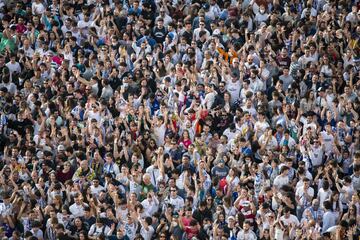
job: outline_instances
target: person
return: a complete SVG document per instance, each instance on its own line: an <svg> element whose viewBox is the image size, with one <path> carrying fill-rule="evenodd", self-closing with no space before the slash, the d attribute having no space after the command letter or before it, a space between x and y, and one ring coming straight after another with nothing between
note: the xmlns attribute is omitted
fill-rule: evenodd
<svg viewBox="0 0 360 240"><path fill-rule="evenodd" d="M246 220L243 224L243 226L242 230L239 231L237 235L237 239L246 240L244 239L249 239L253 240L257 239L257 238L255 234L250 228L250 223L247 221Z"/></svg>
<svg viewBox="0 0 360 240"><path fill-rule="evenodd" d="M326 232L328 229L336 225L337 220L339 216L338 217L338 213L334 212L332 209L331 202L329 201L325 201L324 204L325 213L324 213L322 221L323 222L322 233Z"/></svg>
<svg viewBox="0 0 360 240"><path fill-rule="evenodd" d="M303 180L303 185L298 187L295 194L297 202L298 202L297 213L298 218L302 218L301 217L305 208L309 207L314 196L314 190L311 186L310 188L310 180L307 178L305 177L301 180Z"/></svg>
<svg viewBox="0 0 360 240"><path fill-rule="evenodd" d="M104 224L104 220L106 219L97 218L96 221L96 223L91 226L89 230L88 235L90 239L97 239L97 237L102 236L107 236L111 235L113 230L113 226L110 228Z"/></svg>

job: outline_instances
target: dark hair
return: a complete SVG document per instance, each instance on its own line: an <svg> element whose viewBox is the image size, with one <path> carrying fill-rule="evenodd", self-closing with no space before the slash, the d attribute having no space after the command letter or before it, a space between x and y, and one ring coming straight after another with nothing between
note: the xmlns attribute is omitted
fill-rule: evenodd
<svg viewBox="0 0 360 240"><path fill-rule="evenodd" d="M323 204L324 208L324 209L329 210L333 209L332 208L332 203L328 200L326 200L326 202L325 200Z"/></svg>

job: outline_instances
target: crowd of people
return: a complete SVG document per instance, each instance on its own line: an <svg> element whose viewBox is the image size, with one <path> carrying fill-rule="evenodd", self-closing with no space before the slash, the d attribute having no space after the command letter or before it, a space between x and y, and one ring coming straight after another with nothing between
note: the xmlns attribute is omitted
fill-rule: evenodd
<svg viewBox="0 0 360 240"><path fill-rule="evenodd" d="M360 235L360 42L360 0L73 0L0 0L0 239L51 240L85 239L132 240L136 239L187 240L247 240L358 239Z"/></svg>

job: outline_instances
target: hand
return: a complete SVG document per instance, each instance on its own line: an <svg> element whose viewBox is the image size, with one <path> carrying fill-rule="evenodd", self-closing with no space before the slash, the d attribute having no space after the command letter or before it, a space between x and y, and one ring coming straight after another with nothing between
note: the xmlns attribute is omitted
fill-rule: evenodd
<svg viewBox="0 0 360 240"><path fill-rule="evenodd" d="M77 68L74 72L74 75L77 79L80 75L80 70L78 69Z"/></svg>

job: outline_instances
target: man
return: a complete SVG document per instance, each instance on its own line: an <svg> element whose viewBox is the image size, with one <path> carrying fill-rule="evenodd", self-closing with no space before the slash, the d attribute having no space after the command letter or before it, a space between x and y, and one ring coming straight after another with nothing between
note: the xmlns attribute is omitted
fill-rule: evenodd
<svg viewBox="0 0 360 240"><path fill-rule="evenodd" d="M312 216L315 221L316 222L320 224L322 220L324 214L324 210L321 208L320 207L320 203L318 199L314 199L312 202L312 205L310 207L306 208L303 214L303 219L305 216L305 211L310 211L310 212Z"/></svg>
<svg viewBox="0 0 360 240"><path fill-rule="evenodd" d="M76 182L82 179L87 179L85 180L90 181L95 178L95 171L94 173L93 169L89 168L87 159L80 162L80 168L78 168L76 172L75 172L72 180L75 182Z"/></svg>
<svg viewBox="0 0 360 240"><path fill-rule="evenodd" d="M156 21L157 23L153 30L153 37L156 42L160 44L162 44L165 40L166 34L167 36L167 31L165 27L164 26L164 19L162 18L158 18Z"/></svg>
<svg viewBox="0 0 360 240"><path fill-rule="evenodd" d="M103 173L105 174L109 173L115 178L120 172L118 165L113 161L113 157L111 153L106 153L105 158L105 162L103 168Z"/></svg>
<svg viewBox="0 0 360 240"><path fill-rule="evenodd" d="M99 196L100 191L105 190L105 188L101 185L99 184L100 182L99 178L94 178L92 182L93 183L90 188L91 192L91 194L92 194L97 197Z"/></svg>
<svg viewBox="0 0 360 240"><path fill-rule="evenodd" d="M255 233L250 229L251 225L249 221L245 221L243 224L243 229L238 232L237 236L237 240L256 240L257 238Z"/></svg>
<svg viewBox="0 0 360 240"><path fill-rule="evenodd" d="M289 73L289 69L288 67L284 67L283 70L283 74L279 76L279 79L283 81L283 91L286 91L294 81L294 79Z"/></svg>
<svg viewBox="0 0 360 240"><path fill-rule="evenodd" d="M165 203L167 203L163 206L166 207L166 204L170 204L174 206L174 211L179 211L182 207L183 209L185 202L184 204L184 199L177 194L178 189L176 188L178 187L170 187L170 195L165 199Z"/></svg>
<svg viewBox="0 0 360 240"><path fill-rule="evenodd" d="M198 221L199 222L203 222L203 220L207 218L210 219L212 218L212 214L210 209L206 207L208 206L207 205L206 201L202 201L201 203L200 201L199 207L193 211L192 217Z"/></svg>
<svg viewBox="0 0 360 240"><path fill-rule="evenodd" d="M314 196L314 189L310 187L310 181L308 178L304 177L303 180L303 185L296 189L295 197L298 204L297 207L297 215L299 219L300 219L303 214L304 209L308 207L310 204Z"/></svg>
<svg viewBox="0 0 360 240"><path fill-rule="evenodd" d="M152 164L146 169L146 173L148 173L149 174L151 178L151 182L153 186L157 187L158 185L158 179L160 176L160 170L158 164L158 160L153 158L152 160Z"/></svg>
<svg viewBox="0 0 360 240"><path fill-rule="evenodd" d="M148 216L152 217L154 213L158 211L159 206L159 202L157 198L154 194L154 192L150 192L147 194L147 198L141 202L141 203L145 210L145 215Z"/></svg>
<svg viewBox="0 0 360 240"><path fill-rule="evenodd" d="M275 188L279 190L282 186L289 184L290 180L289 179L288 172L289 174L289 167L285 166L282 166L280 171L280 175L279 175L274 179L274 183L272 184L276 187Z"/></svg>
<svg viewBox="0 0 360 240"><path fill-rule="evenodd" d="M151 240L153 235L155 231L151 224L152 224L152 219L151 217L147 217L144 219L139 219L139 221L141 225L140 233L144 240Z"/></svg>
<svg viewBox="0 0 360 240"><path fill-rule="evenodd" d="M235 103L240 97L241 84L240 81L239 76L235 71L231 73L231 79L227 80L226 84L226 88L229 93L230 93L231 97L231 105Z"/></svg>
<svg viewBox="0 0 360 240"><path fill-rule="evenodd" d="M360 189L360 165L354 165L353 170L353 174L351 176L351 180L353 187L355 191L359 191Z"/></svg>
<svg viewBox="0 0 360 240"><path fill-rule="evenodd" d="M156 23L159 19L163 19L164 26L167 27L168 27L168 25L172 22L172 18L166 13L166 9L163 7L161 7L159 11L159 15L155 20Z"/></svg>
<svg viewBox="0 0 360 240"><path fill-rule="evenodd" d="M296 141L290 136L290 132L289 130L285 130L284 135L282 138L280 142L280 146L282 147L283 146L288 146L290 150L294 150L296 146Z"/></svg>
<svg viewBox="0 0 360 240"><path fill-rule="evenodd" d="M84 208L88 205L84 203L83 204L83 200L81 195L80 194L76 194L74 197L74 204L72 204L69 208L69 209L71 213L74 218L79 217L83 217L84 215Z"/></svg>
<svg viewBox="0 0 360 240"><path fill-rule="evenodd" d="M112 233L114 229L112 227L111 229L107 226L104 224L105 220L106 219L101 218L97 218L96 221L96 223L91 226L89 231L88 234L89 239L98 239L98 237L102 235L106 236L110 236Z"/></svg>
<svg viewBox="0 0 360 240"><path fill-rule="evenodd" d="M300 224L299 221L295 215L291 214L291 209L289 207L285 207L284 210L284 215L280 217L280 221L282 221L285 226L289 226L291 225L298 226Z"/></svg>
<svg viewBox="0 0 360 240"><path fill-rule="evenodd" d="M93 215L92 215L90 207L86 206L84 208L84 212L83 221L87 228L88 230L94 223L95 225L96 219Z"/></svg>
<svg viewBox="0 0 360 240"><path fill-rule="evenodd" d="M338 213L333 211L332 208L332 204L329 200L325 201L323 205L324 205L325 212L322 219L323 224L322 229L322 233L324 233L330 228L336 225L339 215Z"/></svg>
<svg viewBox="0 0 360 240"><path fill-rule="evenodd" d="M324 148L324 144L322 147L319 140L320 139L314 139L312 144L307 147L309 158L310 156L311 163L313 167L318 167L323 164Z"/></svg>
<svg viewBox="0 0 360 240"><path fill-rule="evenodd" d="M211 171L212 176L216 176L220 178L221 179L227 176L228 172L229 172L229 168L225 165L225 163L223 159L221 159L216 166L213 167Z"/></svg>
<svg viewBox="0 0 360 240"><path fill-rule="evenodd" d="M195 169L193 165L190 162L190 158L188 154L184 154L182 157L182 163L177 167L177 171L178 169L180 173L184 172L186 170L190 170L191 174L195 173Z"/></svg>

